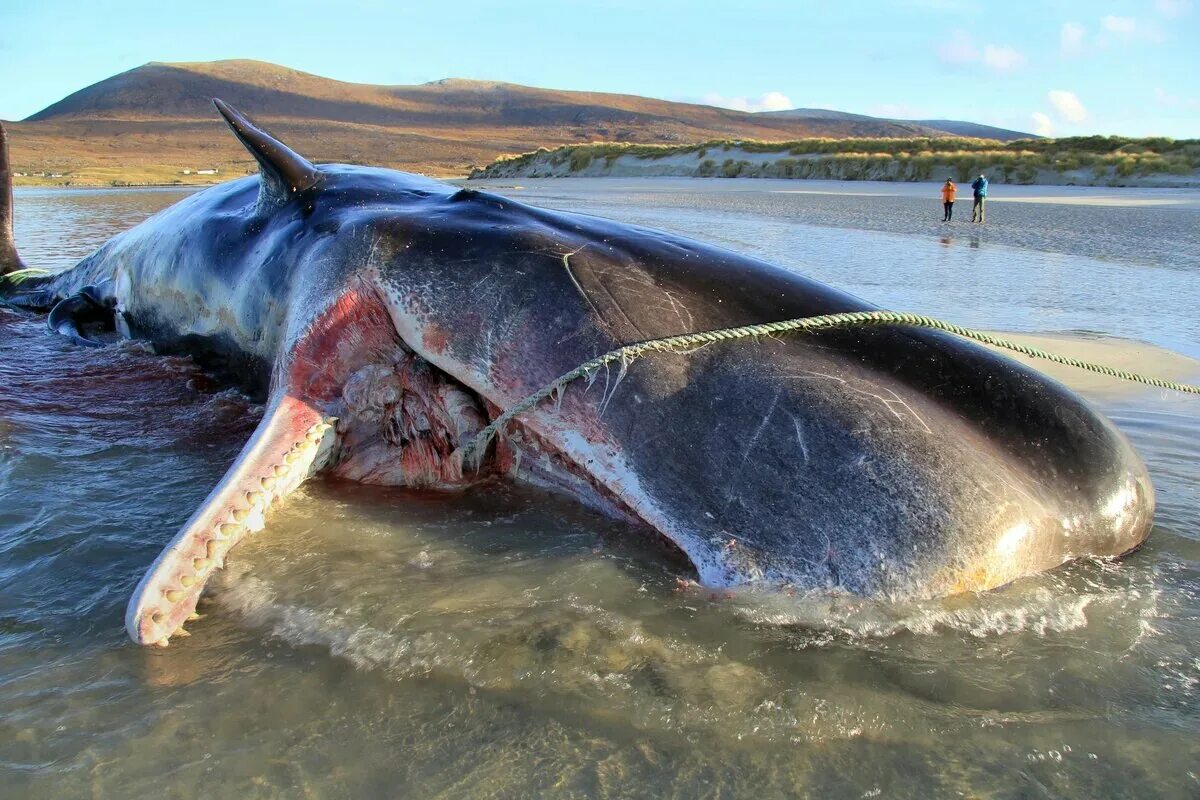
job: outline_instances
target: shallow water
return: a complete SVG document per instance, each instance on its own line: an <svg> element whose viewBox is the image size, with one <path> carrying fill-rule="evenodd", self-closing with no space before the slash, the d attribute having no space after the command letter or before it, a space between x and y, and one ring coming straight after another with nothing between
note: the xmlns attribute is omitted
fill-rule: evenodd
<svg viewBox="0 0 1200 800"><path fill-rule="evenodd" d="M266 533L239 546L209 592L193 635L161 651L134 647L121 629L124 603L141 573L224 470L258 420L260 409L213 385L186 360L158 358L137 344L86 352L44 333L40 319L0 309L0 781L6 796L615 797L1196 797L1200 782L1200 400L1136 388L1092 394L1146 457L1159 493L1158 521L1146 547L1120 564L1083 563L982 595L904 606L777 594L718 594L677 584L675 568L630 531L564 499L495 485L448 497L316 481L275 515ZM1178 205L1148 228L1128 208L1064 203L994 204L986 230L945 241L918 197L778 194L768 185L570 180L506 191L529 200L677 230L783 263L885 305L997 329L1117 333L1197 356L1197 266L1151 238L1188 243L1200 226L1198 208ZM18 192L18 238L30 263L66 266L108 236L181 196L177 192ZM1060 225L1103 230L1120 248L1074 256L1026 235L1008 211L1026 207ZM852 204L906 232L839 227L837 208Z"/></svg>

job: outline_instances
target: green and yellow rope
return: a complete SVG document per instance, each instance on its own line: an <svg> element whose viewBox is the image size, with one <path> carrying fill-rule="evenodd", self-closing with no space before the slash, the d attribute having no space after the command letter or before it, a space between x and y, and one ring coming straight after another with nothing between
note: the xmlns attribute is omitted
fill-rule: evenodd
<svg viewBox="0 0 1200 800"><path fill-rule="evenodd" d="M626 363L646 353L682 350L718 342L800 331L812 331L849 326L902 325L939 330L1022 354L1124 380L1173 391L1200 395L1200 386L1162 379L1057 354L923 315L880 310L823 315L664 337L623 346L596 357L567 372L505 411L456 452L464 461L483 452L491 438L514 418L548 398L568 384L616 361Z"/></svg>

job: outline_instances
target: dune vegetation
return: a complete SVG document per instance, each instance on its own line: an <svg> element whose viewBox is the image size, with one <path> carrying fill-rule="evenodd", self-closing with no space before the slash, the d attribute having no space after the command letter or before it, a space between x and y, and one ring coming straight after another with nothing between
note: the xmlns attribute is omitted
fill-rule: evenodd
<svg viewBox="0 0 1200 800"><path fill-rule="evenodd" d="M472 178L579 175L686 175L698 177L754 177L908 181L941 180L948 176L962 182L984 171L995 181L1010 183L1065 183L1118 185L1149 177L1160 177L1159 185L1195 183L1200 164L1200 140L1173 140L1165 137L1139 138L1112 136L1092 136L1054 139L1024 139L1008 142L957 137L804 139L777 142L725 139L678 145L599 143L566 146L503 157L472 174Z"/></svg>

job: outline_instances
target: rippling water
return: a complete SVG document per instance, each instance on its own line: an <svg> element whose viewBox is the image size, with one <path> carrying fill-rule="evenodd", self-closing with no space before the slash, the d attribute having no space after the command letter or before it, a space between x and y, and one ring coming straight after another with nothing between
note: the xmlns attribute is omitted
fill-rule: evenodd
<svg viewBox="0 0 1200 800"><path fill-rule="evenodd" d="M1083 563L986 594L905 606L751 593L728 596L677 584L673 567L624 527L542 492L494 487L447 497L316 481L277 513L265 533L239 547L209 591L193 636L162 651L134 647L121 629L124 603L142 571L217 480L257 422L260 409L210 381L186 360L159 358L137 343L88 352L47 334L37 318L0 308L0 782L6 796L774 797L1197 797L1200 780L1200 401L1139 388L1092 394L1147 459L1159 493L1157 524L1145 548L1120 564ZM883 304L997 329L1114 332L1198 356L1196 263L1171 256L1200 231L1197 209L994 203L988 229L947 233L925 221L938 205L916 197L776 194L767 185L561 181L507 191L536 203L581 209L700 236L792 266ZM30 263L67 266L107 237L180 197L178 192L19 192L18 238ZM1048 226L1061 226L1063 242L1101 229L1114 248L1047 246Z"/></svg>

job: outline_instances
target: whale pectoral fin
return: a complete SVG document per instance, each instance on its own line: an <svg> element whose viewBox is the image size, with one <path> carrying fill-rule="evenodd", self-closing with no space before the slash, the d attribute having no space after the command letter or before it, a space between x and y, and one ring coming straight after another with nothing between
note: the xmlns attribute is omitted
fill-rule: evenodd
<svg viewBox="0 0 1200 800"><path fill-rule="evenodd" d="M97 285L86 286L73 295L57 302L51 310L47 318L47 325L50 330L65 336L80 345L91 347L102 347L104 343L89 337L88 331L98 329L103 334L117 329L117 304L115 299L104 293L103 286L107 281Z"/></svg>
<svg viewBox="0 0 1200 800"><path fill-rule="evenodd" d="M164 645L193 614L202 589L215 570L222 565L227 552L249 532L261 530L272 500L294 491L304 480L324 467L330 457L336 435L332 421L311 405L283 391L273 397L259 426L218 485L155 560L138 585L129 602L125 622L131 638L140 644Z"/></svg>
<svg viewBox="0 0 1200 800"><path fill-rule="evenodd" d="M52 331L66 337L79 345L90 347L103 347L102 343L89 338L82 332L87 318L94 315L96 310L85 296L77 294L62 300L55 304L47 318L47 327Z"/></svg>

